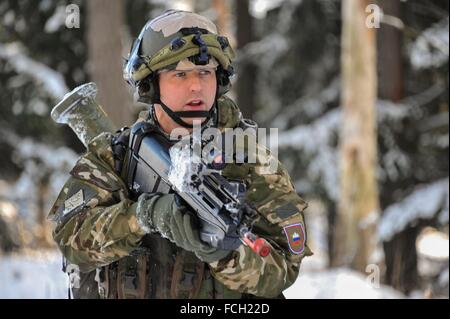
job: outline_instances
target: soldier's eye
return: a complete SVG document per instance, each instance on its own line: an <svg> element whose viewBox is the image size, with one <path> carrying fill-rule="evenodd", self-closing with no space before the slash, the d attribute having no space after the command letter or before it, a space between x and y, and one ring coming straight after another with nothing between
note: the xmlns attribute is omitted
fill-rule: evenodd
<svg viewBox="0 0 450 319"><path fill-rule="evenodd" d="M175 75L175 77L184 77L186 74L186 72L176 72Z"/></svg>
<svg viewBox="0 0 450 319"><path fill-rule="evenodd" d="M199 73L201 75L210 75L211 73L211 71L207 70L200 70Z"/></svg>

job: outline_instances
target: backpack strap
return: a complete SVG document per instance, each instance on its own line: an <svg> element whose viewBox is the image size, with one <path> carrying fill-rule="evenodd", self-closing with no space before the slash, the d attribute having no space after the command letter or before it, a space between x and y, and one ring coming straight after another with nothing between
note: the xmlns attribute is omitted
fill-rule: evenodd
<svg viewBox="0 0 450 319"><path fill-rule="evenodd" d="M143 299L147 297L149 292L149 274L148 270L149 252L146 248L141 248L134 252L130 255L122 258L117 262L117 298L122 299Z"/></svg>
<svg viewBox="0 0 450 319"><path fill-rule="evenodd" d="M117 175L120 176L122 171L125 158L129 141L130 131L129 127L123 127L115 133L112 139L111 145L113 153L115 166L114 169Z"/></svg>
<svg viewBox="0 0 450 319"><path fill-rule="evenodd" d="M172 275L171 293L171 297L177 299L193 299L197 297L200 291L203 281L205 269L205 263L201 261L192 253L180 249L177 253Z"/></svg>

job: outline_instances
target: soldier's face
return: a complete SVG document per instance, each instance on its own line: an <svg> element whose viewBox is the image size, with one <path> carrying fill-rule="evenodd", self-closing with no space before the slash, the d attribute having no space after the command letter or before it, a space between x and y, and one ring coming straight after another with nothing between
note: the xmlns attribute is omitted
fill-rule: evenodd
<svg viewBox="0 0 450 319"><path fill-rule="evenodd" d="M213 106L216 93L216 77L215 68L209 67L196 66L191 68L177 68L174 70L161 72L159 76L160 96L162 102L168 106L173 112L186 111L209 111ZM181 127L171 119L162 109L160 105L156 105L156 111L159 123L166 132L170 133L171 129ZM192 125L194 121L204 121L206 118L182 118L183 121Z"/></svg>

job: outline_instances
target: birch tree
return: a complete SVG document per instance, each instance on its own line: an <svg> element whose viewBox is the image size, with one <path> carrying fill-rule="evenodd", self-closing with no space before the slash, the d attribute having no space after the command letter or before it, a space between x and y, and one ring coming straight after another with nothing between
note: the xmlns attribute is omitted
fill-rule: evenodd
<svg viewBox="0 0 450 319"><path fill-rule="evenodd" d="M131 108L132 100L131 96L127 90L125 81L123 79L122 70L124 54L122 50L121 37L124 21L124 5L122 0L111 1L105 0L93 0L88 2L88 30L87 35L89 62L89 68L92 81L96 82L98 89L97 99L107 113L118 127L132 124L133 120L133 113Z"/></svg>
<svg viewBox="0 0 450 319"><path fill-rule="evenodd" d="M375 104L377 87L376 82L376 48L375 29L368 24L369 14L365 11L370 2L366 0L344 0L342 9L343 25L341 42L342 46L341 60L342 76L342 87L341 102L343 114L342 124L340 132L340 193L339 197L336 236L334 243L334 258L332 265L337 266L346 265L364 273L375 245L374 240L375 228L379 210L378 193L376 178L376 127Z"/></svg>

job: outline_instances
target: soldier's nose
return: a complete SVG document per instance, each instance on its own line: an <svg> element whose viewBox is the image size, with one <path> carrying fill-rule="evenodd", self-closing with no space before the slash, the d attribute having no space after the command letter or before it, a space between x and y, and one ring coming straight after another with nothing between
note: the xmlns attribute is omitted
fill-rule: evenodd
<svg viewBox="0 0 450 319"><path fill-rule="evenodd" d="M202 87L200 80L198 76L193 76L190 81L190 90L193 92L200 91Z"/></svg>

